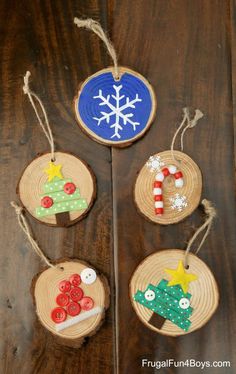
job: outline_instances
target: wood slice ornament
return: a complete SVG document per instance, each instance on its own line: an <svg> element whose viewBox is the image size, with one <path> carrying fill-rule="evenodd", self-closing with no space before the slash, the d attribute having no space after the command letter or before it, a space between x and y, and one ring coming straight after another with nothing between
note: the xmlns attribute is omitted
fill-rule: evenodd
<svg viewBox="0 0 236 374"><path fill-rule="evenodd" d="M86 262L75 259L60 259L53 263L46 257L33 238L27 222L23 214L23 208L12 202L17 214L19 224L25 233L33 248L39 256L48 266L33 278L31 287L31 291L37 314L39 321L54 337L58 343L73 347L80 347L86 338L95 334L99 329L104 321L106 309L109 307L110 297L110 290L107 280L105 276L97 272L95 268Z"/></svg>
<svg viewBox="0 0 236 374"><path fill-rule="evenodd" d="M41 324L56 337L59 342L67 345L77 347L81 346L85 338L94 335L99 329L103 322L105 315L105 311L109 305L109 296L110 292L107 280L103 275L99 275L95 269L88 263L74 259L59 260L54 268L50 267L40 273L33 279L31 288L38 318Z"/></svg>
<svg viewBox="0 0 236 374"><path fill-rule="evenodd" d="M172 249L158 251L145 258L139 265L133 274L130 282L129 291L132 305L139 319L150 329L161 334L171 336L178 336L190 333L204 326L210 319L217 309L219 301L219 293L216 281L211 271L205 263L195 255L189 252L190 247L186 250ZM208 227L207 231L196 253L198 252L209 231L214 214L212 210L211 214L203 226L198 230L197 234L205 228Z"/></svg>
<svg viewBox="0 0 236 374"><path fill-rule="evenodd" d="M78 27L84 27L93 31L103 40L114 63L114 67L110 67L102 70L87 78L80 86L79 92L74 101L75 112L78 123L82 130L96 141L103 144L120 147L128 146L133 142L143 136L150 126L154 118L156 110L156 101L154 92L148 81L140 74L126 67L118 67L116 53L113 46L105 34L100 24L91 19L83 20L76 18L73 20Z"/></svg>
<svg viewBox="0 0 236 374"><path fill-rule="evenodd" d="M83 218L87 214L93 203L96 195L96 186L95 177L92 171L86 163L77 157L71 154L63 152L55 152L55 161L51 162L51 153L47 153L37 157L26 167L22 175L18 184L17 191L19 197L22 204L31 215L39 221L52 226L62 226L66 227L71 225Z"/></svg>
<svg viewBox="0 0 236 374"><path fill-rule="evenodd" d="M153 222L165 225L177 223L191 214L198 206L200 202L202 189L202 175L198 166L188 155L181 151L177 151L173 149L175 139L178 133L182 128L187 120L187 125L182 133L181 140L181 150L183 150L183 135L187 129L196 125L197 121L202 115L201 111L196 111L196 115L191 122L188 110L184 109L185 116L173 139L171 150L160 152L150 156L138 174L134 188L134 199L137 209L144 217Z"/></svg>
<svg viewBox="0 0 236 374"><path fill-rule="evenodd" d="M29 82L30 72L27 72L24 78L24 92L28 97L32 105L40 125L49 143L51 149L50 153L39 154L24 170L17 185L17 193L22 204L29 213L40 222L52 226L68 227L86 216L93 204L96 194L96 179L90 167L82 160L71 153L61 152L55 152L54 140L45 109L39 97L29 89ZM36 103L41 110L44 120L41 119Z"/></svg>

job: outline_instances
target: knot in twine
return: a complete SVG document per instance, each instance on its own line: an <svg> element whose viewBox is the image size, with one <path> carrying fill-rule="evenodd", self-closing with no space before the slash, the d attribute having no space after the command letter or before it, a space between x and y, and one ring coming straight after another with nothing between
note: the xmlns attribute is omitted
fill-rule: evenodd
<svg viewBox="0 0 236 374"><path fill-rule="evenodd" d="M106 46L107 50L111 57L113 61L114 67L114 75L116 80L119 80L120 78L117 55L113 45L105 33L99 22L96 21L90 18L86 19L80 19L76 17L74 19L74 23L76 24L78 28L85 28L89 30L91 30L103 41Z"/></svg>
<svg viewBox="0 0 236 374"><path fill-rule="evenodd" d="M55 151L54 140L52 132L49 123L46 111L40 98L32 91L31 90L29 86L29 78L31 75L30 71L27 71L24 77L24 81L23 92L27 95L34 110L37 118L42 129L49 143L51 150L51 160L55 162ZM38 112L37 108L35 104L34 99L37 101L40 107L43 114L45 125L43 122Z"/></svg>
<svg viewBox="0 0 236 374"><path fill-rule="evenodd" d="M195 251L195 255L199 252L207 237L209 233L212 226L213 220L217 215L216 211L212 203L206 199L203 199L201 203L203 205L206 216L205 222L200 226L189 241L185 252L184 265L186 269L187 267L187 258L192 246L192 245L201 232L205 230L206 229L205 233L200 243Z"/></svg>
<svg viewBox="0 0 236 374"><path fill-rule="evenodd" d="M31 245L34 250L37 254L49 267L54 268L58 268L58 267L54 265L49 261L40 248L35 240L32 235L32 233L24 215L24 209L15 202L13 200L10 205L14 208L17 215L17 217L19 225L25 234Z"/></svg>
<svg viewBox="0 0 236 374"><path fill-rule="evenodd" d="M195 110L195 114L193 118L191 120L190 115L189 108L185 107L184 109L183 107L183 119L181 123L175 133L172 140L171 145L171 151L172 159L177 162L178 162L174 154L174 145L177 137L180 131L182 130L180 142L181 144L181 150L183 153L184 147L184 141L183 143L185 133L187 130L187 129L195 127L200 119L203 117L203 113L198 109ZM187 121L187 124L184 128L184 126Z"/></svg>

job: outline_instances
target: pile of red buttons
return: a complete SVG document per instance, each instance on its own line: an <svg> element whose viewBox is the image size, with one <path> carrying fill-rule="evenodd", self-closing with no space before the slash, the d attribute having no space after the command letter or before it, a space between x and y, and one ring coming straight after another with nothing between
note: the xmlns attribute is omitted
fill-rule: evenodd
<svg viewBox="0 0 236 374"><path fill-rule="evenodd" d="M65 184L63 189L65 193L69 195L74 194L76 187L74 183L70 182L69 182ZM44 196L41 200L41 206L45 208L50 208L53 204L54 203L52 198L48 196Z"/></svg>
<svg viewBox="0 0 236 374"><path fill-rule="evenodd" d="M74 274L70 276L69 280L64 280L59 283L59 290L61 291L56 298L56 302L58 306L52 310L51 315L52 320L56 323L59 323L65 321L68 315L71 316L75 316L79 314L82 310L87 311L93 308L94 302L91 297L84 296L84 290L79 286L81 283L81 278L79 274Z"/></svg>

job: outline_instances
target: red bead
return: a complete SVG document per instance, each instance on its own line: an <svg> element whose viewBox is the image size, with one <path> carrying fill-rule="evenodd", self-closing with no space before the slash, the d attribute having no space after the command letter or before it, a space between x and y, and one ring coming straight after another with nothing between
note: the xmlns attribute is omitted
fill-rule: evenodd
<svg viewBox="0 0 236 374"><path fill-rule="evenodd" d="M62 293L60 294L56 297L56 301L58 305L62 307L66 306L69 302L69 297L66 293Z"/></svg>
<svg viewBox="0 0 236 374"><path fill-rule="evenodd" d="M59 285L59 290L62 292L69 292L71 288L71 283L68 281L64 280L60 282Z"/></svg>
<svg viewBox="0 0 236 374"><path fill-rule="evenodd" d="M163 208L156 208L155 210L155 214L158 215L162 215L163 213Z"/></svg>
<svg viewBox="0 0 236 374"><path fill-rule="evenodd" d="M77 301L81 300L84 294L83 290L82 289L78 287L75 287L71 289L70 292L70 296L73 301Z"/></svg>
<svg viewBox="0 0 236 374"><path fill-rule="evenodd" d="M164 176L168 176L170 173L168 168L164 168L163 167L162 172L164 175Z"/></svg>
<svg viewBox="0 0 236 374"><path fill-rule="evenodd" d="M66 307L67 313L71 316L75 316L79 314L81 310L81 306L78 303L74 302L70 302L68 306Z"/></svg>
<svg viewBox="0 0 236 374"><path fill-rule="evenodd" d="M162 182L158 181L155 181L154 184L154 188L161 188L162 186Z"/></svg>
<svg viewBox="0 0 236 374"><path fill-rule="evenodd" d="M76 189L76 187L74 183L71 183L69 182L65 184L63 190L64 188L64 192L67 194L69 194L69 195L74 193Z"/></svg>
<svg viewBox="0 0 236 374"><path fill-rule="evenodd" d="M50 208L53 204L53 199L48 196L46 196L42 198L41 201L41 206L45 208Z"/></svg>
<svg viewBox="0 0 236 374"><path fill-rule="evenodd" d="M183 177L183 176L182 172L178 171L180 172L176 172L174 175L175 179L178 179Z"/></svg>
<svg viewBox="0 0 236 374"><path fill-rule="evenodd" d="M155 201L162 201L163 200L162 195L155 195L154 198Z"/></svg>
<svg viewBox="0 0 236 374"><path fill-rule="evenodd" d="M72 285L76 287L80 285L81 281L81 278L79 274L74 274L70 276L69 280Z"/></svg>
<svg viewBox="0 0 236 374"><path fill-rule="evenodd" d="M84 297L80 302L81 308L86 311L87 311L93 308L94 304L94 302L92 298L90 297Z"/></svg>
<svg viewBox="0 0 236 374"><path fill-rule="evenodd" d="M51 315L52 320L56 323L60 323L64 321L66 319L67 315L66 311L62 308L61 307L57 307L52 310Z"/></svg>

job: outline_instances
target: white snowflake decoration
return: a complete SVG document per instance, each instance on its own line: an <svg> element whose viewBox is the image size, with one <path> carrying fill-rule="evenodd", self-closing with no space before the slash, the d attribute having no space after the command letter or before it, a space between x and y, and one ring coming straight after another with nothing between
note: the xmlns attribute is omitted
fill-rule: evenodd
<svg viewBox="0 0 236 374"><path fill-rule="evenodd" d="M150 157L146 163L146 165L150 170L151 172L155 172L159 171L162 167L163 166L166 164L162 161L160 156L150 156Z"/></svg>
<svg viewBox="0 0 236 374"><path fill-rule="evenodd" d="M174 197L170 198L170 202L172 203L171 208L180 212L185 208L188 206L187 200L186 196L181 195L177 193L176 193Z"/></svg>
<svg viewBox="0 0 236 374"><path fill-rule="evenodd" d="M110 137L112 138L118 137L116 138L120 139L121 137L119 131L122 131L123 129L122 125L126 125L128 123L133 126L133 130L136 131L136 127L141 123L132 121L133 113L128 113L124 114L123 111L128 108L135 109L135 103L142 101L137 94L133 100L126 96L125 104L121 105L120 101L125 98L125 94L120 96L120 91L123 86L121 85L117 86L113 85L115 91L115 95L107 95L107 97L103 96L102 90L99 90L98 95L93 97L95 99L100 99L101 101L98 106L107 106L110 110L110 112L106 112L102 111L100 112L102 116L99 118L93 117L97 122L98 127L101 123L101 122L105 120L107 124L110 124L110 128L114 128L114 134ZM114 121L111 125L110 122L112 116L115 116ZM112 105L111 98L114 100Z"/></svg>

